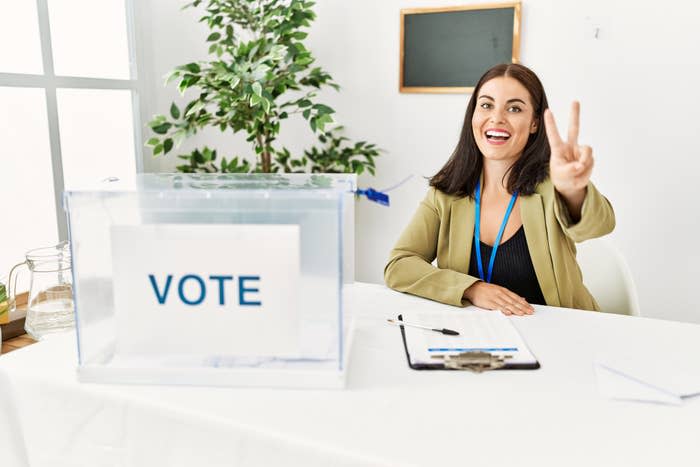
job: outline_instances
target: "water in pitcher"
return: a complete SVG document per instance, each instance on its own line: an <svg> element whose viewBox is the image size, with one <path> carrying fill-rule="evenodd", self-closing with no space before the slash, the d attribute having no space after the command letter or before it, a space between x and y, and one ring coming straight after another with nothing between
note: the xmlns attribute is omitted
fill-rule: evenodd
<svg viewBox="0 0 700 467"><path fill-rule="evenodd" d="M36 339L40 339L45 335L74 328L74 312L73 301L69 294L62 298L58 298L50 300L40 301L28 307L25 330Z"/></svg>

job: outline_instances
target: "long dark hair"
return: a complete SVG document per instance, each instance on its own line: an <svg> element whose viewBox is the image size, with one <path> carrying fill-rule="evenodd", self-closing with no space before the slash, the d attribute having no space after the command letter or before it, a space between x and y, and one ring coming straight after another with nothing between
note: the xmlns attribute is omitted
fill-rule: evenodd
<svg viewBox="0 0 700 467"><path fill-rule="evenodd" d="M525 66L518 64L500 64L489 69L479 80L469 101L459 141L456 148L449 159L439 172L430 179L430 185L448 194L473 197L475 189L483 168L483 156L476 143L472 128L472 120L479 92L484 83L496 77L510 77L515 79L525 87L530 95L534 109L534 117L538 122L536 132L530 135L521 156L509 169L511 174L508 180L507 189L512 193L517 190L521 195L532 195L537 185L547 178L550 155L550 148L546 135L543 116L548 104L544 88L535 73Z"/></svg>

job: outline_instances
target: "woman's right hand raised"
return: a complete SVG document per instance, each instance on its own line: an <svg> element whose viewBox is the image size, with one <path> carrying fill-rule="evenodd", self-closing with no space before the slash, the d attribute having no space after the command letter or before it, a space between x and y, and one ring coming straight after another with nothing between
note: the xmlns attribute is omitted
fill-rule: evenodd
<svg viewBox="0 0 700 467"><path fill-rule="evenodd" d="M483 281L478 281L465 290L463 294L463 298L467 299L474 305L478 307L493 310L499 310L506 315L529 315L534 313L534 308L523 298L512 292L506 288L493 284L487 283Z"/></svg>

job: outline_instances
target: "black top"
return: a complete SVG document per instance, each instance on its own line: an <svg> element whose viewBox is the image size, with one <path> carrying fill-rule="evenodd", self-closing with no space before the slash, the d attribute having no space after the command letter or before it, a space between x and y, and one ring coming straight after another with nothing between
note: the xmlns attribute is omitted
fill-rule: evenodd
<svg viewBox="0 0 700 467"><path fill-rule="evenodd" d="M528 303L546 305L539 285L528 249L524 229L522 225L515 235L499 246L494 263L491 283L504 287L524 298ZM485 277L487 276L492 247L480 241L481 250L482 266ZM473 240L468 274L475 277L479 277L475 247L475 243Z"/></svg>

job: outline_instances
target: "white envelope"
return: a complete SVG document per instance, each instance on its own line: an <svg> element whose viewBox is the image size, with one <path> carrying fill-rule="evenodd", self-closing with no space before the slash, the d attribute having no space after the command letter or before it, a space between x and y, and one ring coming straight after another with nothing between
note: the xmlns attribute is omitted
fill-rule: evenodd
<svg viewBox="0 0 700 467"><path fill-rule="evenodd" d="M700 395L700 367L696 358L690 358L686 355L669 352L661 353L651 350L630 354L622 354L599 356L596 360L595 367L600 393L604 396L613 399L617 399L677 405L681 405L684 399L695 396Z"/></svg>

